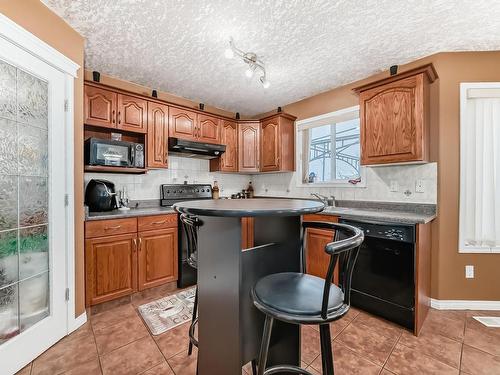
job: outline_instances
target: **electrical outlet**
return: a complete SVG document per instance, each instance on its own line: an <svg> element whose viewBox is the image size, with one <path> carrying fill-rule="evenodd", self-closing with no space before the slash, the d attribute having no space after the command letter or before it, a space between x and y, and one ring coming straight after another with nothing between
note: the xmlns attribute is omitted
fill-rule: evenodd
<svg viewBox="0 0 500 375"><path fill-rule="evenodd" d="M466 265L465 268L465 277L470 279L474 278L474 266L472 265Z"/></svg>
<svg viewBox="0 0 500 375"><path fill-rule="evenodd" d="M419 193L423 193L425 192L424 181L421 179L417 179L415 183L415 192Z"/></svg>
<svg viewBox="0 0 500 375"><path fill-rule="evenodd" d="M399 190L399 185L397 180L391 180L390 183L390 191L393 192L398 192Z"/></svg>

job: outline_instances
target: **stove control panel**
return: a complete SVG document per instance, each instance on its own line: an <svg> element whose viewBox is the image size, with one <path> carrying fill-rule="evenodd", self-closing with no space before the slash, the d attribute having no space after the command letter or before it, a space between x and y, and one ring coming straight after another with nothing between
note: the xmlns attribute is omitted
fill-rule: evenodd
<svg viewBox="0 0 500 375"><path fill-rule="evenodd" d="M177 202L180 202L184 200L211 199L212 197L212 190L211 185L207 184L165 184L160 186L160 190L161 206L169 206Z"/></svg>

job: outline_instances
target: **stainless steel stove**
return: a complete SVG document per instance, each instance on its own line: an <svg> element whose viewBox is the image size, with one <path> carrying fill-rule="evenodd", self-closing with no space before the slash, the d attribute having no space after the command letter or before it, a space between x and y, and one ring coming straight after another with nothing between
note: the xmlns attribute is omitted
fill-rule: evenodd
<svg viewBox="0 0 500 375"><path fill-rule="evenodd" d="M195 200L212 199L212 187L208 184L164 184L160 186L161 203L160 201L161 206L169 207L176 203L184 201ZM187 263L187 244L186 235L179 220L178 245L178 250L179 254L178 259L178 287L181 288L196 284L197 280L197 271Z"/></svg>

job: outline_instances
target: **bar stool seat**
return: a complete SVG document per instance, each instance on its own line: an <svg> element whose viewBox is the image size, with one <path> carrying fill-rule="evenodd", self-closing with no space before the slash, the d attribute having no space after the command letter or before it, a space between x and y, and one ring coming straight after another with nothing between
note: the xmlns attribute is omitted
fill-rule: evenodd
<svg viewBox="0 0 500 375"><path fill-rule="evenodd" d="M259 305L259 310L279 311L286 315L290 315L289 320L295 320L293 316L300 316L301 322L304 316L317 317L317 322L325 322L321 315L323 295L323 291L325 280L315 276L307 274L287 272L269 275L259 280L255 286L254 291L254 301ZM328 305L328 315L341 308L344 301L344 295L341 289L332 284L329 292Z"/></svg>

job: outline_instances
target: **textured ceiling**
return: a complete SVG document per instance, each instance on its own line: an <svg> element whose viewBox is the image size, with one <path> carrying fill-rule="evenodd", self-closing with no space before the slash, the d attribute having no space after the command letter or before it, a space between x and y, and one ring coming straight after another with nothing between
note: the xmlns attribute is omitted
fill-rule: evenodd
<svg viewBox="0 0 500 375"><path fill-rule="evenodd" d="M500 50L500 0L402 0L318 0L314 1L258 0L186 0L42 0L86 38L85 59L86 68L229 110L254 115L365 77L396 64L401 64L436 52L466 50ZM249 80L244 75L245 66L240 60L228 60L223 56L230 35L240 49L257 53L266 64L271 87L265 90L256 78Z"/></svg>

